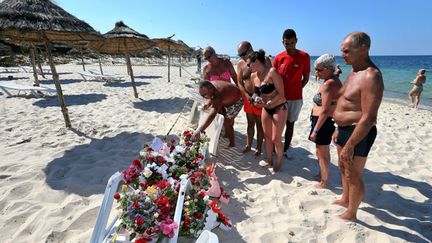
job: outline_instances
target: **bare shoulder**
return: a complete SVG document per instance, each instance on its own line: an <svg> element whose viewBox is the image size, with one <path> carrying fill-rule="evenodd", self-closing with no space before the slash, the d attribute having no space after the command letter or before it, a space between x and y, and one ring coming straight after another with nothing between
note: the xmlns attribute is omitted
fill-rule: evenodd
<svg viewBox="0 0 432 243"><path fill-rule="evenodd" d="M362 86L365 87L381 90L385 89L384 88L383 78L382 75L381 71L377 68L372 66L372 67L367 68L365 71L364 76L362 79Z"/></svg>

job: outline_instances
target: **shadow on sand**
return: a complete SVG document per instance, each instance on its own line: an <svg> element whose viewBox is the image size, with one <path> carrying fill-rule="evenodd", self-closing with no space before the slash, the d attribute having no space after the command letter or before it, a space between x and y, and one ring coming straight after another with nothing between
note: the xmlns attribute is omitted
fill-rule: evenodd
<svg viewBox="0 0 432 243"><path fill-rule="evenodd" d="M134 102L134 108L143 110L148 112L153 111L161 113L168 113L177 114L182 111L183 107L184 107L186 102L190 100L186 98L181 98L175 97L177 98L169 99L161 99L143 100L139 102Z"/></svg>
<svg viewBox="0 0 432 243"><path fill-rule="evenodd" d="M107 95L103 94L82 94L78 95L64 95L65 103L67 106L82 105L87 105L87 104L99 102L105 99L106 99ZM38 106L42 108L57 106L59 106L59 104L58 99L45 99L34 102L33 105Z"/></svg>
<svg viewBox="0 0 432 243"><path fill-rule="evenodd" d="M103 194L108 180L114 173L128 168L133 160L139 156L139 152L146 141L152 141L153 136L149 134L139 133L130 133L124 132L112 137L106 137L99 139L91 138L91 143L76 146L71 149L66 151L63 156L50 162L44 170L47 184L54 190L61 190L70 193L72 193L87 197L96 194ZM80 136L88 137L79 132L75 132Z"/></svg>

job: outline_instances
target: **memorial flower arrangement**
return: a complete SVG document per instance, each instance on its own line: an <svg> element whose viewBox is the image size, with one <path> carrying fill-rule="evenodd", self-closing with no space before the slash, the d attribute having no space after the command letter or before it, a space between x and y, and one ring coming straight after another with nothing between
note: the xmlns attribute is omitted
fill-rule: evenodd
<svg viewBox="0 0 432 243"><path fill-rule="evenodd" d="M215 166L209 165L205 166L203 152L208 142L208 138L203 133L197 141L191 141L193 131L187 130L178 135L178 139L172 138L167 143L156 139L150 147L146 145L140 153L140 159L135 160L131 163L130 167L122 172L125 182L120 191L114 195L119 205L121 222L119 230L124 229L130 232L129 240L135 240L141 242L150 242L153 238L173 237L175 229L179 228L180 235L196 237L203 229L212 229L222 224L227 228L231 228L231 222L221 211L220 202L227 202L229 197L218 184L214 172ZM180 225L173 221L181 179L189 179L189 189L185 197Z"/></svg>

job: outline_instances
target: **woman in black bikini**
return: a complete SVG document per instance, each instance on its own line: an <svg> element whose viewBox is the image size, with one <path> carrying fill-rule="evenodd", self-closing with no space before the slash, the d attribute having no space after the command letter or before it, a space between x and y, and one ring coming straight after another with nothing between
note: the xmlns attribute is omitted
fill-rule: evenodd
<svg viewBox="0 0 432 243"><path fill-rule="evenodd" d="M262 49L257 52L253 52L248 58L247 62L251 72L251 79L255 86L254 103L256 107L263 107L261 118L264 133L266 157L265 161L260 162L260 166L272 166L275 173L281 169L281 162L283 155L283 148L281 140L282 133L284 129L287 116L287 105L284 93L284 86L282 78L274 67L266 66L265 53ZM276 152L276 158L273 164L272 157L273 145Z"/></svg>
<svg viewBox="0 0 432 243"><path fill-rule="evenodd" d="M320 188L326 188L328 183L330 158L329 145L331 141L332 135L335 129L333 119L333 113L335 109L338 92L342 85L338 77L339 75L335 74L336 64L335 58L329 54L324 54L317 59L314 64L317 77L325 81L320 86L317 94L313 97L313 101L315 104L312 110L311 119L311 128L309 136L309 139L316 144L316 154L320 169L320 173L318 177L320 176L320 183L315 187Z"/></svg>

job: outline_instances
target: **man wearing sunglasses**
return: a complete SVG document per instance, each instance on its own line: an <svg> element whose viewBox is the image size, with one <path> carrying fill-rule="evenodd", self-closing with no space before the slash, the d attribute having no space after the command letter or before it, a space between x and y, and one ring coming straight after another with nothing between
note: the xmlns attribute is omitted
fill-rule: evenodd
<svg viewBox="0 0 432 243"><path fill-rule="evenodd" d="M251 77L251 73L246 61L248 56L254 51L250 42L246 41L241 41L238 46L237 51L240 60L237 65L237 74L238 86L243 96L244 106L244 110L246 114L247 122L247 143L244 150L241 152L245 153L251 151L252 143L254 136L255 130L255 126L257 131L257 144L255 152L255 155L260 155L263 141L263 129L261 123L261 116L262 108L259 108L253 105L253 102L250 102L252 96L255 90L255 87L250 78ZM266 56L266 62L267 66L271 67L271 60Z"/></svg>
<svg viewBox="0 0 432 243"><path fill-rule="evenodd" d="M310 70L310 56L306 52L296 49L297 39L295 31L292 29L288 29L284 31L282 40L285 50L276 56L274 60L273 65L282 77L284 82L284 88L285 96L288 102L288 117L286 123L284 151L284 155L287 156L287 150L289 149L293 135L295 121L297 121L303 103L302 96L302 90L309 80Z"/></svg>

